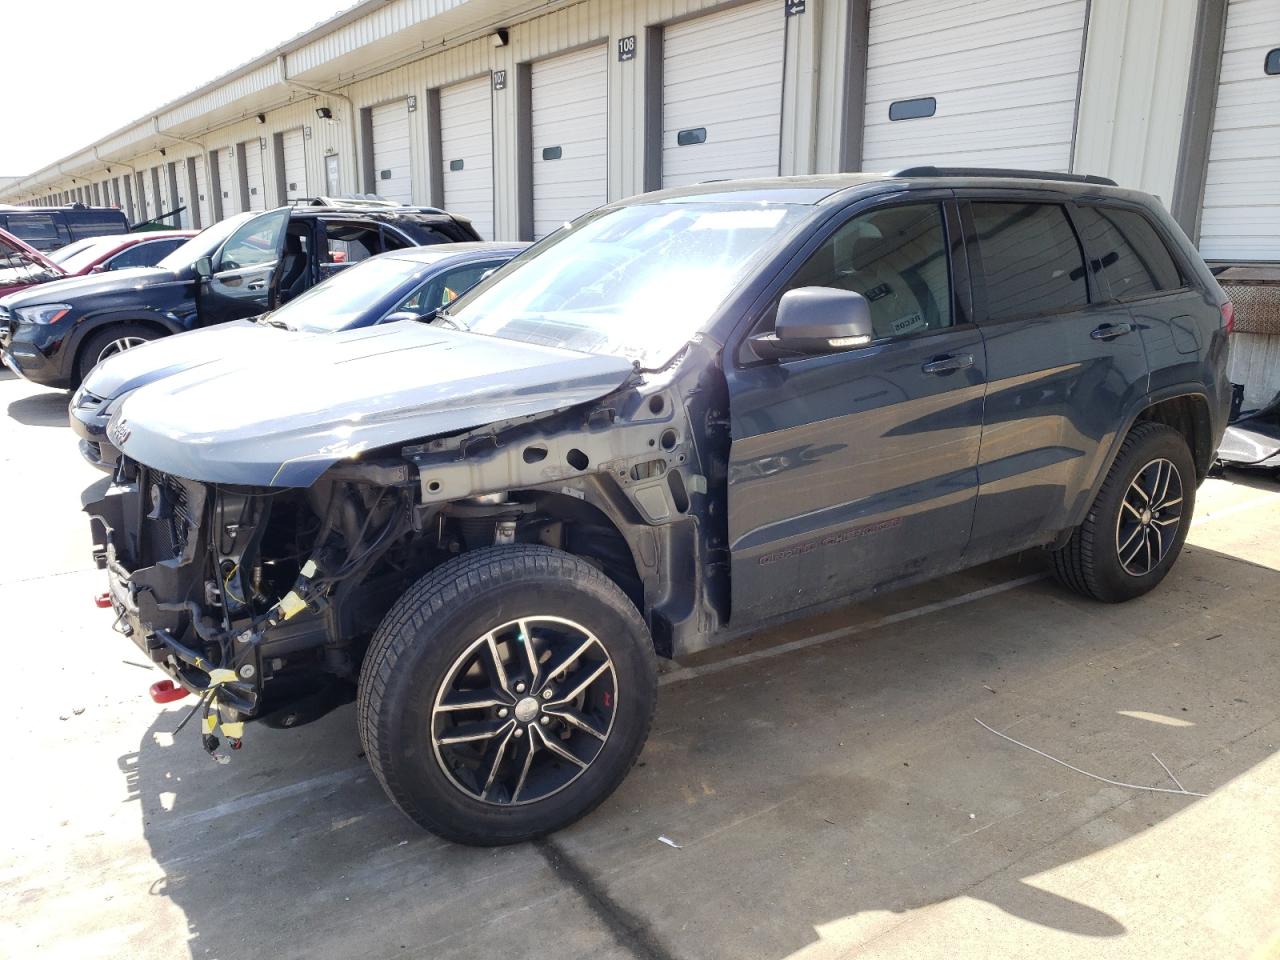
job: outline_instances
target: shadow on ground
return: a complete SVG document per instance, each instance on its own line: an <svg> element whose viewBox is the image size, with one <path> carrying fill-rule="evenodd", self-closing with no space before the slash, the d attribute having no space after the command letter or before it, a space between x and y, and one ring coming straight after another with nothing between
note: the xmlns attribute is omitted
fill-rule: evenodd
<svg viewBox="0 0 1280 960"><path fill-rule="evenodd" d="M1028 924L1089 938L1117 938L1131 931L1116 916L1123 904L1050 892L1031 879L1123 843L1204 800L1106 787L1004 741L974 723L973 717L1104 777L1159 786L1170 783L1149 755L1156 752L1192 791L1209 793L1266 759L1270 750L1245 738L1276 718L1275 630L1239 601L1280 593L1280 573L1193 546L1157 595L1111 608L1080 600L1047 581L843 640L663 687L653 733L639 765L615 796L587 820L539 844L485 851L450 845L421 832L393 809L363 764L350 706L293 732L249 728L244 749L223 766L202 755L194 729L162 747L180 713L166 710L120 766L140 810L153 857L167 875L152 891L185 911L193 957L590 956L785 958L819 944L822 930L841 929L853 947L900 923L909 911L963 897L980 900ZM946 580L953 595L973 589L973 580ZM1034 572L1034 568L996 568L1002 579Z"/></svg>
<svg viewBox="0 0 1280 960"><path fill-rule="evenodd" d="M50 427L68 427L67 407L70 395L65 392L59 391L34 394L20 398L9 403L7 410L10 417L27 426Z"/></svg>

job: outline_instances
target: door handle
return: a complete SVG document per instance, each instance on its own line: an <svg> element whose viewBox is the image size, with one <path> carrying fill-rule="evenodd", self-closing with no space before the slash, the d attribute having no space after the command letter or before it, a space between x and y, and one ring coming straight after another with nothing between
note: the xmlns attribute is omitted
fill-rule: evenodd
<svg viewBox="0 0 1280 960"><path fill-rule="evenodd" d="M1134 328L1130 322L1120 322L1118 323L1106 323L1099 326L1089 333L1092 339L1100 341L1108 341L1132 332Z"/></svg>
<svg viewBox="0 0 1280 960"><path fill-rule="evenodd" d="M923 364L921 368L923 373L938 375L942 375L963 369L971 368L974 364L973 355L965 355L949 355L936 358Z"/></svg>
<svg viewBox="0 0 1280 960"><path fill-rule="evenodd" d="M247 285L246 289L250 291L259 291L265 289L267 285L265 280L256 280L251 282Z"/></svg>

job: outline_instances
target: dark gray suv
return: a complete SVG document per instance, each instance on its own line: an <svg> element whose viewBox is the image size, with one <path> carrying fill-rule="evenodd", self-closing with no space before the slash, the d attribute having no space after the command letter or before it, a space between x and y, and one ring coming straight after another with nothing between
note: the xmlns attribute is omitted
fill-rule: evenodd
<svg viewBox="0 0 1280 960"><path fill-rule="evenodd" d="M424 827L461 842L498 845L548 833L591 811L620 783L644 744L656 700L656 657L678 657L773 623L1038 546L1066 586L1102 601L1127 601L1157 586L1178 555L1229 409L1223 291L1157 200L1098 178L1020 172L919 168L898 173L715 183L645 195L598 209L525 252L427 323L392 324L317 338L286 365L253 359L180 373L131 393L107 428L123 455L111 493L87 507L119 624L150 657L203 703L205 748L218 750L217 727L238 746L246 718L294 725L351 696L370 764L395 803Z"/></svg>

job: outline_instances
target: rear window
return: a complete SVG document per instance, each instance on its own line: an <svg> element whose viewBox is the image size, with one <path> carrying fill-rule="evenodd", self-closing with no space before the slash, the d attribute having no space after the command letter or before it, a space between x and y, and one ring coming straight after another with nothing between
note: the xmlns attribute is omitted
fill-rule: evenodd
<svg viewBox="0 0 1280 960"><path fill-rule="evenodd" d="M1059 204L974 202L971 206L986 283L988 317L996 320L1069 312L1087 305L1089 301L1082 250L1064 208Z"/></svg>
<svg viewBox="0 0 1280 960"><path fill-rule="evenodd" d="M8 214L7 219L7 228L10 233L38 249L50 249L51 244L55 247L64 245L59 237L57 222L53 214Z"/></svg>
<svg viewBox="0 0 1280 960"><path fill-rule="evenodd" d="M1184 285L1183 277L1166 246L1153 226L1140 214L1132 211L1105 207L1081 206L1078 212L1083 236L1093 258L1093 270L1105 277L1114 296L1121 300L1132 300L1180 288Z"/></svg>
<svg viewBox="0 0 1280 960"><path fill-rule="evenodd" d="M126 219L121 212L108 210L69 210L64 215L72 239L121 234L128 232Z"/></svg>

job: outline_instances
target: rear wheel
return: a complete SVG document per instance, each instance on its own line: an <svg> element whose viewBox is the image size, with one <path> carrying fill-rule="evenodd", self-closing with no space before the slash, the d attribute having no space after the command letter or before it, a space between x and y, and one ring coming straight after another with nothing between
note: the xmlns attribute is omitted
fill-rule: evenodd
<svg viewBox="0 0 1280 960"><path fill-rule="evenodd" d="M119 324L108 327L93 334L86 342L80 353L77 370L79 381L82 382L95 365L113 355L157 339L161 336L155 329L138 324Z"/></svg>
<svg viewBox="0 0 1280 960"><path fill-rule="evenodd" d="M1084 522L1074 531L1067 545L1053 553L1054 572L1059 580L1079 593L1106 602L1122 602L1149 592L1166 576L1181 550L1192 518L1197 480L1192 456L1184 437L1168 425L1146 421L1135 426L1127 436Z"/></svg>
<svg viewBox="0 0 1280 960"><path fill-rule="evenodd" d="M457 842L484 845L518 842L551 832L587 814L616 788L634 763L647 736L656 697L656 665L650 636L635 607L615 584L583 559L543 546L519 545L477 551L445 564L414 585L388 613L373 640L361 674L358 707L360 734L373 770L397 806L425 828Z"/></svg>

